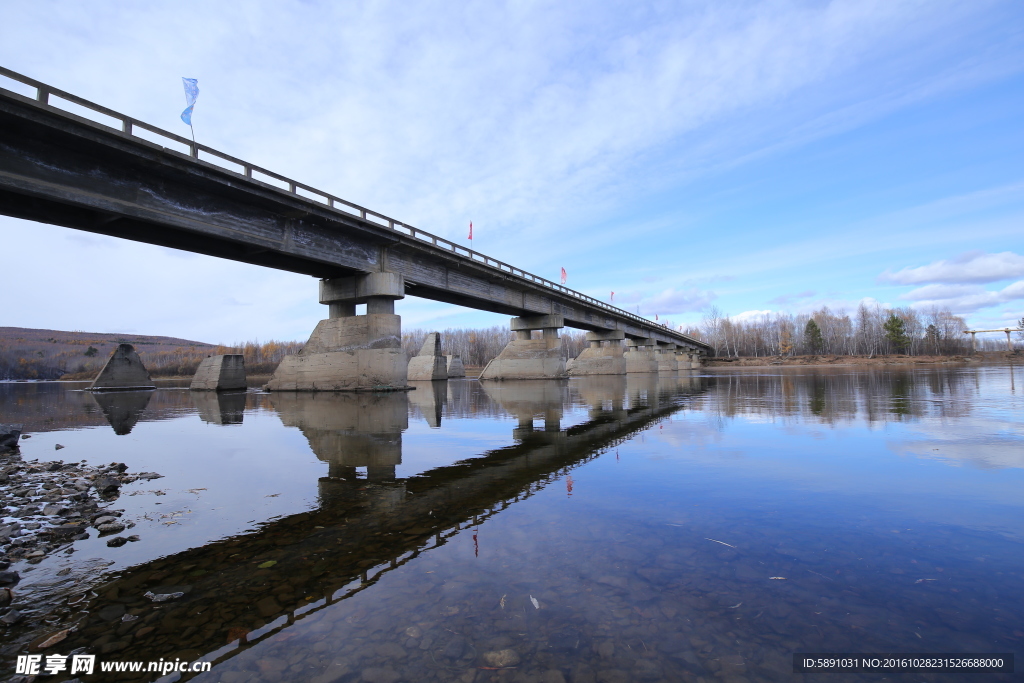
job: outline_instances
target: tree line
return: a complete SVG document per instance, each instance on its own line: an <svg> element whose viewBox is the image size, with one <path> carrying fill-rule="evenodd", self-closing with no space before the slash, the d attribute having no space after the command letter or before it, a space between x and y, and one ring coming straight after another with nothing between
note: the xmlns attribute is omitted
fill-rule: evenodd
<svg viewBox="0 0 1024 683"><path fill-rule="evenodd" d="M963 317L955 315L949 310L936 308L923 312L908 307L891 309L861 304L852 315L843 310L833 311L826 307L809 314L776 313L746 320L737 320L727 317L716 307L709 308L703 316L700 325L683 331L713 346L716 355L727 357L752 356L785 356L825 354L874 356L895 354L918 355L962 355L971 352L971 337L965 333L968 327ZM1005 341L978 337L978 350L1005 350Z"/></svg>

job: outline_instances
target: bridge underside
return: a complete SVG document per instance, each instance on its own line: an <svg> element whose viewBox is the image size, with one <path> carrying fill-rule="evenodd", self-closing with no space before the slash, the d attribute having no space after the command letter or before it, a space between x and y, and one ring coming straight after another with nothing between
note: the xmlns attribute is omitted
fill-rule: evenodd
<svg viewBox="0 0 1024 683"><path fill-rule="evenodd" d="M0 214L337 281L381 272L398 275L404 290L390 299L410 295L529 320L554 316L564 325L601 333L616 331L622 338L682 348L697 354L711 350L704 344L577 293L542 284L530 275L477 254L459 253L459 248L443 240L361 212L349 212L298 193L293 182L287 190L250 177L254 172L237 173L7 91L0 91ZM347 310L347 304L339 299L331 312ZM352 322L334 325L352 329ZM393 314L393 308L376 312Z"/></svg>

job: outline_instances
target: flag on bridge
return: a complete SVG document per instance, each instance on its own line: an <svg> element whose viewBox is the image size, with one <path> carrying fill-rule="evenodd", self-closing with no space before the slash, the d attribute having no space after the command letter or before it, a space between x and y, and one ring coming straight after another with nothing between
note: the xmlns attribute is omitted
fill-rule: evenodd
<svg viewBox="0 0 1024 683"><path fill-rule="evenodd" d="M567 278L567 273L563 266L561 269L561 283L563 286L566 282Z"/></svg>
<svg viewBox="0 0 1024 683"><path fill-rule="evenodd" d="M657 313L655 316L655 320L657 321L659 319Z"/></svg>
<svg viewBox="0 0 1024 683"><path fill-rule="evenodd" d="M611 295L610 300L612 302L614 302L614 291L611 291Z"/></svg>
<svg viewBox="0 0 1024 683"><path fill-rule="evenodd" d="M182 121L191 127L192 125L191 118L196 100L199 93L197 78L182 78L186 99L186 109L182 112L181 117Z"/></svg>

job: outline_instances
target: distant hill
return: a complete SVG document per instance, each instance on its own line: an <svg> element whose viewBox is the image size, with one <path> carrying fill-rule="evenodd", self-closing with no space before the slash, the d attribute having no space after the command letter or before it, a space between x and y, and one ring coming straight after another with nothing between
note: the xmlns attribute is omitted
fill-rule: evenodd
<svg viewBox="0 0 1024 683"><path fill-rule="evenodd" d="M118 343L128 343L134 345L147 367L173 365L176 358L182 361L207 355L217 348L214 344L163 336L159 336L5 327L0 327L0 379L56 379L68 373L98 372Z"/></svg>

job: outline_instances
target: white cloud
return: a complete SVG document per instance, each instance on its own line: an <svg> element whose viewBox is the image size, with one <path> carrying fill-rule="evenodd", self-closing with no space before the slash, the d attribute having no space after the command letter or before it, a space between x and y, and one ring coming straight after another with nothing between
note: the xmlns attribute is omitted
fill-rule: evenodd
<svg viewBox="0 0 1024 683"><path fill-rule="evenodd" d="M769 309L764 310L753 310L745 311L731 317L731 320L735 322L745 322L756 321L770 315L774 312Z"/></svg>
<svg viewBox="0 0 1024 683"><path fill-rule="evenodd" d="M643 299L641 303L642 310L646 313L662 315L674 314L697 311L705 307L716 298L715 293L710 291L694 287L683 289L666 289L659 293Z"/></svg>
<svg viewBox="0 0 1024 683"><path fill-rule="evenodd" d="M1024 299L1024 279L997 291L985 290L979 286L964 286L930 285L913 290L900 296L903 299L913 301L914 308L929 308L933 307L946 308L957 314L971 313L980 309L1018 300Z"/></svg>
<svg viewBox="0 0 1024 683"><path fill-rule="evenodd" d="M1024 276L1024 256L1008 251L999 253L986 253L973 250L950 260L941 260L928 265L917 267L908 267L894 273L886 271L878 278L882 281L898 284L945 283L989 283Z"/></svg>

